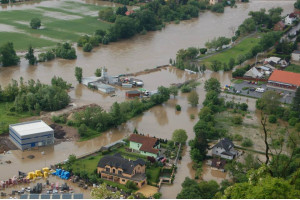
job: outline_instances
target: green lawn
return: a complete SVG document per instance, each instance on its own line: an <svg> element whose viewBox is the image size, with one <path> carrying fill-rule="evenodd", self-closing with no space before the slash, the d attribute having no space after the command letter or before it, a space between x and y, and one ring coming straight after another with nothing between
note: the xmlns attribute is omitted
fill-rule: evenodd
<svg viewBox="0 0 300 200"><path fill-rule="evenodd" d="M70 1L62 1L57 3L58 7L38 7L30 9L7 11L0 11L0 45L8 41L14 42L15 50L26 50L30 44L35 48L47 47L54 46L56 43L65 41L76 42L81 35L86 34L93 34L95 30L100 29L107 30L111 25L97 19L97 12L105 7L100 6ZM31 29L29 26L30 20L35 17L41 19L43 27L45 28L37 30Z"/></svg>
<svg viewBox="0 0 300 200"><path fill-rule="evenodd" d="M251 37L244 39L244 40L235 46L230 49L226 50L225 51L218 54L212 56L208 58L201 61L201 62L206 64L208 67L212 64L210 63L214 60L217 60L223 63L229 64L228 63L230 59L230 58L234 58L236 60L239 55L244 55L249 52L252 48L253 47L259 43L259 39L255 37Z"/></svg>
<svg viewBox="0 0 300 200"><path fill-rule="evenodd" d="M12 112L9 111L12 106L13 106L13 102L8 102L10 103L0 103L0 134L7 133L8 133L8 128L9 124L19 123L17 122L19 122L21 118L25 118L31 116L33 116L28 112L24 113L20 113Z"/></svg>
<svg viewBox="0 0 300 200"><path fill-rule="evenodd" d="M299 65L291 64L287 67L286 67L285 71L295 72L296 73L300 73L300 66Z"/></svg>
<svg viewBox="0 0 300 200"><path fill-rule="evenodd" d="M84 170L89 174L93 174L94 171L97 167L99 161L103 156L100 152L98 155L94 156L90 156L83 159L80 159L76 160L72 166L73 171L74 173L79 172L83 170Z"/></svg>
<svg viewBox="0 0 300 200"><path fill-rule="evenodd" d="M151 167L146 169L147 174L148 173L152 175L151 176L149 180L148 181L154 184L157 183L158 183L159 179L160 173L161 168L159 167L155 167L151 166Z"/></svg>

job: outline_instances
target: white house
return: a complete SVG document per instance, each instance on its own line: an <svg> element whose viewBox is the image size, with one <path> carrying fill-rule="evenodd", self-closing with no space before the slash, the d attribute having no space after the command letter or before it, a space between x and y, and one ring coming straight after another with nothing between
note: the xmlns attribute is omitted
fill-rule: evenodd
<svg viewBox="0 0 300 200"><path fill-rule="evenodd" d="M258 71L255 67L252 67L251 69L247 71L244 75L244 77L256 78L260 78L264 75Z"/></svg>
<svg viewBox="0 0 300 200"><path fill-rule="evenodd" d="M293 13L290 14L285 17L285 25L290 25L296 20L297 16Z"/></svg>
<svg viewBox="0 0 300 200"><path fill-rule="evenodd" d="M292 57L292 61L294 61L299 62L300 60L300 51L299 50L295 50L294 52L293 50Z"/></svg>
<svg viewBox="0 0 300 200"><path fill-rule="evenodd" d="M213 146L212 151L212 155L215 156L219 156L219 157L231 160L235 158L238 154L238 152L234 149L234 145L231 140L230 140L227 138L223 138L223 139L219 141L216 145Z"/></svg>

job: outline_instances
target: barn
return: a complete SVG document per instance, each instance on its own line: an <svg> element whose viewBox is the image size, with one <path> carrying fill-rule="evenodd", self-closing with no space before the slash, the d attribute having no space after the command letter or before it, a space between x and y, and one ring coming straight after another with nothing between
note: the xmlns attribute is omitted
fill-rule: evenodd
<svg viewBox="0 0 300 200"><path fill-rule="evenodd" d="M141 94L138 90L133 90L129 91L125 91L127 92L125 93L127 98L131 98L140 97L140 93Z"/></svg>

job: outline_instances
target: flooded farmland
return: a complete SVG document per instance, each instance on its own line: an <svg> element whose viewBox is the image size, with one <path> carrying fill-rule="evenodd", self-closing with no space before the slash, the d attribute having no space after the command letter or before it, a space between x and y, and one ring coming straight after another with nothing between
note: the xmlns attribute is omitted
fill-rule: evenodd
<svg viewBox="0 0 300 200"><path fill-rule="evenodd" d="M250 0L249 4L238 4L236 8L226 8L224 14L217 14L209 12L200 13L199 18L175 24L169 24L161 31L149 32L145 35L138 35L128 40L124 40L94 49L92 53L85 53L77 47L77 60L71 61L57 59L50 62L40 63L36 66L29 66L26 60L22 58L20 66L6 67L0 67L0 85L6 86L12 78L17 80L22 76L24 80L33 79L39 79L44 83L49 83L54 75L59 76L71 83L74 87L69 94L76 105L83 105L91 103L96 103L108 109L114 101L120 102L125 100L123 90L118 90L115 97L92 91L76 82L74 74L74 66L82 66L84 76L92 76L98 67L107 66L109 74L116 75L144 70L168 63L169 58L175 58L176 52L180 49L192 46L203 47L205 42L219 36L231 37L232 33L228 27L236 27L246 18L249 11L264 8L268 9L275 6L283 7L285 15L293 10L293 0ZM49 147L44 147L37 150L23 151L16 150L4 155L0 154L0 166L1 174L0 179L6 179L16 175L18 171L30 171L65 160L70 154L83 155L101 148L102 146L118 140L130 134L136 126L139 132L158 137L170 139L174 130L179 128L186 129L188 136L188 140L194 138L193 127L197 120L190 119L191 114L197 115L201 107L192 108L188 103L186 94L180 94L175 98L171 97L169 101L162 105L153 108L141 115L116 128L103 133L98 137L84 142L68 141ZM157 72L140 76L144 81L146 89L152 90L161 85L167 86L172 83L184 82L194 77L182 71L170 67ZM163 198L175 198L181 189L181 184L186 176L193 177L192 162L189 155L189 146L184 153L173 185L162 187ZM211 77L215 77L220 81L221 85L230 84L231 74L222 72L214 73L207 71L204 77L199 77L201 85L196 89L200 97L198 105L202 105L205 95L203 87L204 81ZM49 1L44 1L13 6L1 9L20 9L38 6ZM207 170L205 180L218 179L224 176ZM255 100L242 97L240 101L248 101L250 112L255 112ZM174 111L176 103L182 106L181 112ZM86 3L97 4L103 2L87 0ZM28 159L28 155L34 155L35 159ZM9 160L11 164L4 163ZM108 1L102 4L110 4ZM40 153L44 151L44 156Z"/></svg>

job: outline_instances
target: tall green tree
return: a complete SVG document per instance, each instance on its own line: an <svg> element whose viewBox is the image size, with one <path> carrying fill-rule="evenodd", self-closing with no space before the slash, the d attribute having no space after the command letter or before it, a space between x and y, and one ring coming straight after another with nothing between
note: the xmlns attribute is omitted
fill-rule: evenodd
<svg viewBox="0 0 300 200"><path fill-rule="evenodd" d="M198 105L199 101L199 96L198 94L194 89L188 96L189 105L190 103L192 107L196 107Z"/></svg>
<svg viewBox="0 0 300 200"><path fill-rule="evenodd" d="M34 50L31 45L30 45L28 49L28 51L25 56L25 57L29 62L30 65L33 65L37 63L37 59L34 55Z"/></svg>
<svg viewBox="0 0 300 200"><path fill-rule="evenodd" d="M75 67L75 75L76 79L80 84L82 81L82 68L80 67Z"/></svg>
<svg viewBox="0 0 300 200"><path fill-rule="evenodd" d="M4 67L15 65L17 65L19 63L20 59L16 54L15 50L14 49L13 44L12 42L8 42L6 43L0 47L0 61Z"/></svg>
<svg viewBox="0 0 300 200"><path fill-rule="evenodd" d="M184 144L187 140L188 137L185 130L181 129L177 129L173 132L172 139L175 143L176 142Z"/></svg>
<svg viewBox="0 0 300 200"><path fill-rule="evenodd" d="M170 90L170 95L171 93L174 97L175 98L178 94L178 87L174 86L172 86L168 89Z"/></svg>
<svg viewBox="0 0 300 200"><path fill-rule="evenodd" d="M221 91L221 86L219 81L215 78L210 78L209 80L205 81L204 89L208 92L210 91L214 91L218 93L222 92Z"/></svg>

